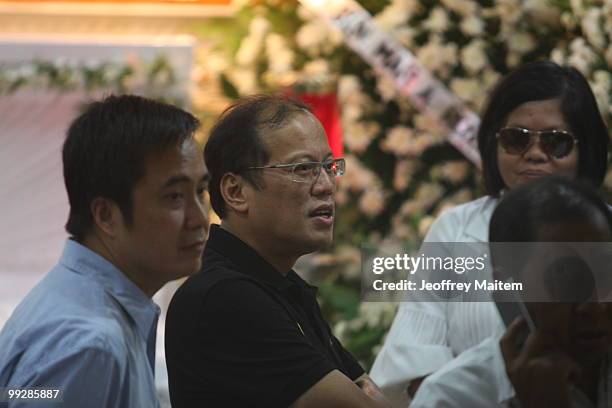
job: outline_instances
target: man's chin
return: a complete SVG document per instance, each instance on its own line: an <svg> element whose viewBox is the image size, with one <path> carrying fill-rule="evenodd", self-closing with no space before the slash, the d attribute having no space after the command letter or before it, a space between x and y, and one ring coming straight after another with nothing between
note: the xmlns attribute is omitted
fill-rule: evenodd
<svg viewBox="0 0 612 408"><path fill-rule="evenodd" d="M306 243L304 245L304 249L308 250L307 254L328 248L333 242L333 234L334 233L330 232L325 234L320 233L315 236Z"/></svg>

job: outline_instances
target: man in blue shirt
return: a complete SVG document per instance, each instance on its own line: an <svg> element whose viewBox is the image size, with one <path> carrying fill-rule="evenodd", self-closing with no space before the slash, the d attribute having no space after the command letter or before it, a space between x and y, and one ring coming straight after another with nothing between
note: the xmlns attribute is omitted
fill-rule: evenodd
<svg viewBox="0 0 612 408"><path fill-rule="evenodd" d="M150 299L166 282L197 272L201 265L201 257L208 228L207 209L203 198L208 176L201 152L193 136L199 126L198 120L190 114L175 107L135 96L112 96L90 105L70 126L63 149L64 177L70 204L70 212L66 228L71 237L67 242L59 262L19 305L0 333L0 395L4 387L11 407L45 407L59 405L60 395L63 408L106 407L146 408L159 406L154 385L154 355L159 308ZM37 401L14 397L28 394L14 390L57 389L58 395L46 393Z"/></svg>

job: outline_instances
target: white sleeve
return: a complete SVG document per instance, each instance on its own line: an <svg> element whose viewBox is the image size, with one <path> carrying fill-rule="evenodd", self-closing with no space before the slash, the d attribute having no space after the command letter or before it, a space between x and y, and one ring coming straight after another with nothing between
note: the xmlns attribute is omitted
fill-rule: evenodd
<svg viewBox="0 0 612 408"><path fill-rule="evenodd" d="M385 342L373 365L370 375L375 383L391 398L400 399L405 392L411 380L428 375L437 370L453 358L453 353L447 343L447 326L445 315L446 304L442 302L417 302L401 304Z"/></svg>
<svg viewBox="0 0 612 408"><path fill-rule="evenodd" d="M466 405L461 402L462 398L462 394L454 395L452 388L448 389L440 384L432 383L427 380L421 385L414 398L410 404L410 408L429 408L433 407L438 408L464 408L468 407L473 408L480 408L472 405ZM487 407L491 408L495 407Z"/></svg>
<svg viewBox="0 0 612 408"><path fill-rule="evenodd" d="M426 301L426 294L420 293L419 300L411 301L409 297L406 302L401 303L385 342L373 365L370 375L374 382L393 400L402 401L409 383L414 379L428 375L432 373L454 358L447 338L448 330L447 313L448 303L441 301ZM435 221L425 239L426 242L452 242L455 238L457 222L455 214L451 211L444 214Z"/></svg>

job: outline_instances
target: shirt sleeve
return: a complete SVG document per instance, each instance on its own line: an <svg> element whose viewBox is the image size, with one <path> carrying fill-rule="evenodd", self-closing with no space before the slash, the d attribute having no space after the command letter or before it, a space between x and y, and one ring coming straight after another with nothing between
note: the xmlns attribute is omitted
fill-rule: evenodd
<svg viewBox="0 0 612 408"><path fill-rule="evenodd" d="M411 380L431 374L453 359L453 353L448 341L447 302L441 301L434 301L434 294L422 291L408 297L400 305L384 344L376 358L370 373L372 380L388 395L395 400L404 401L406 397L406 390ZM444 213L435 221L425 238L425 242L448 242L453 241L455 232L453 226L457 224L456 216L452 210Z"/></svg>
<svg viewBox="0 0 612 408"><path fill-rule="evenodd" d="M82 349L49 362L40 367L28 378L24 381L10 384L9 387L16 388L33 388L58 389L61 394L61 404L56 405L66 408L128 407L120 402L120 386L121 382L118 363L112 354L99 348ZM11 403L10 408L39 408L55 406L48 401L39 400L37 401L19 401Z"/></svg>
<svg viewBox="0 0 612 408"><path fill-rule="evenodd" d="M411 380L431 374L453 358L453 353L447 342L447 326L444 314L444 304L439 302L424 302L420 303L402 303L399 308L386 340L374 363L370 375L374 382L387 394L401 400Z"/></svg>
<svg viewBox="0 0 612 408"><path fill-rule="evenodd" d="M255 400L257 406L274 407L287 407L327 374L337 368L325 355L312 346L302 333L297 322L291 319L288 313L265 289L248 280L234 279L222 281L209 291L198 319L200 324L197 336L199 345L197 354L184 350L184 356L178 358L190 366L184 372L191 371L188 383L178 384L182 392L191 394L186 400L190 406L206 400L204 394L211 393L226 395L228 400L227 406L251 406ZM186 362L188 355L192 361ZM202 400L197 396L202 392Z"/></svg>
<svg viewBox="0 0 612 408"><path fill-rule="evenodd" d="M332 342L334 343L334 347L338 352L346 371L347 376L353 381L354 381L365 373L365 371L351 353L344 348L341 343L336 337L332 335Z"/></svg>
<svg viewBox="0 0 612 408"><path fill-rule="evenodd" d="M461 394L457 395L453 395L454 393L446 388L435 383L432 383L426 380L421 386L410 404L410 408L428 408L432 407L441 408L461 408L469 406L471 408L482 408L472 405L462 405L461 400ZM494 408L494 405L489 405L488 408Z"/></svg>

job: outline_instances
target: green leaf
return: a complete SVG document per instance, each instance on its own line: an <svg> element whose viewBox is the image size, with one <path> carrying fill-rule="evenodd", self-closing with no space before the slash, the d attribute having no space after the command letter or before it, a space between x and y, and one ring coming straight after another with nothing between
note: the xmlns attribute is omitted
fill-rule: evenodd
<svg viewBox="0 0 612 408"><path fill-rule="evenodd" d="M241 96L235 86L231 83L225 74L220 74L219 78L224 95L232 99L237 99Z"/></svg>

